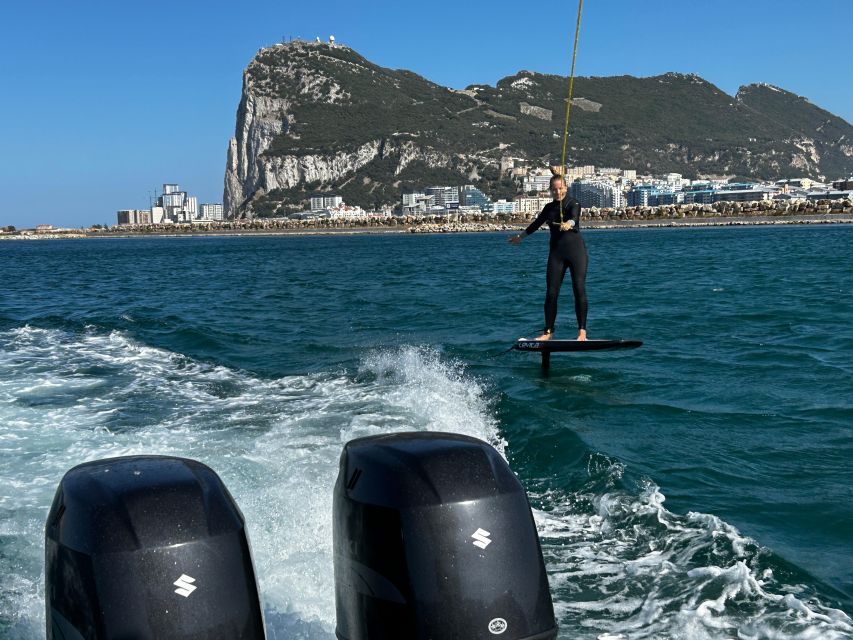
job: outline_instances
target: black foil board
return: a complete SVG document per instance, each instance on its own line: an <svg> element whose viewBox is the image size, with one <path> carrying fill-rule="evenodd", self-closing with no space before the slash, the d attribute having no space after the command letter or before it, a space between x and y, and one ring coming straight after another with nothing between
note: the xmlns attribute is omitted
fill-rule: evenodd
<svg viewBox="0 0 853 640"><path fill-rule="evenodd" d="M545 340L541 341L524 339L520 339L512 346L515 350L547 353L558 352L577 352L636 348L641 346L644 342L636 340L588 340L584 341L572 340Z"/></svg>

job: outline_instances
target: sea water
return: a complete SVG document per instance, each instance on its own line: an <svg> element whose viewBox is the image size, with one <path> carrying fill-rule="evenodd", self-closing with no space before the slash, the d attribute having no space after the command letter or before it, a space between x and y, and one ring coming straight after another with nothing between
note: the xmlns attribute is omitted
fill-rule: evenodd
<svg viewBox="0 0 853 640"><path fill-rule="evenodd" d="M44 638L43 536L46 514L61 476L77 463L118 455L161 454L196 458L217 470L245 514L270 639L333 640L335 623L331 536L333 487L342 445L355 436L435 429L486 439L501 451L528 491L541 540L562 638L853 638L853 505L850 466L853 442L853 226L585 231L589 254L590 338L642 339L645 346L635 351L554 355L546 374L533 353L506 352L513 340L541 330L547 236L542 232L513 247L503 234L100 239L0 242L0 638ZM561 298L556 337L575 337L575 320L568 282Z"/></svg>

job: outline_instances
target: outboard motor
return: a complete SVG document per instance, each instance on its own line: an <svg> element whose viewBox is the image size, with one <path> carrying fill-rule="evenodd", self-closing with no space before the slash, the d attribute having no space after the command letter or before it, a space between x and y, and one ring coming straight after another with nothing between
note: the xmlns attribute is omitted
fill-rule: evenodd
<svg viewBox="0 0 853 640"><path fill-rule="evenodd" d="M123 638L170 640L209 639L264 639L264 626L252 561L242 514L217 474L205 465L189 459L155 456L137 456L108 459L82 464L68 471L59 485L46 523L46 640L79 640Z"/></svg>
<svg viewBox="0 0 853 640"><path fill-rule="evenodd" d="M484 441L456 434L421 432L368 437L352 440L344 446L334 496L334 530L337 636L340 640L549 640L556 637L557 628L539 541L525 491L500 454Z"/></svg>

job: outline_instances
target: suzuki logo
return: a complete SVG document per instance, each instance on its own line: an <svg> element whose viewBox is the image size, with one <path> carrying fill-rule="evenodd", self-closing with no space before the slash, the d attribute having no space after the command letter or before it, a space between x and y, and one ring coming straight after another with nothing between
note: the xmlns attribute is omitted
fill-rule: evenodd
<svg viewBox="0 0 853 640"><path fill-rule="evenodd" d="M192 584L196 579L183 573L173 584L179 588L174 592L184 597L187 597L198 588Z"/></svg>
<svg viewBox="0 0 853 640"><path fill-rule="evenodd" d="M490 621L488 627L489 632L494 635L499 635L503 633L508 629L508 625L505 619L501 618L495 618Z"/></svg>
<svg viewBox="0 0 853 640"><path fill-rule="evenodd" d="M489 537L491 533L479 527L476 532L470 536L474 539L473 544L481 549L485 549L492 541Z"/></svg>

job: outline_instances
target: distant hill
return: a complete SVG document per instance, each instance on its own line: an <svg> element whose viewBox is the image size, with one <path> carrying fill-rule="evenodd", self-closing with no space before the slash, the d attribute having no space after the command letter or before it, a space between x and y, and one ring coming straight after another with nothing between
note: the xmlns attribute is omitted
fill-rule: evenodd
<svg viewBox="0 0 853 640"><path fill-rule="evenodd" d="M347 203L371 208L399 202L401 191L433 185L473 183L494 197L512 197L518 186L501 167L501 159L510 157L536 166L559 163L568 82L566 77L523 71L499 81L496 86L472 85L462 91L439 86L409 71L387 69L374 64L347 47L295 41L260 50L245 72L235 136L230 142L225 180L225 206L229 217L276 215L303 208L312 192L329 191L342 195ZM645 79L630 76L575 78L568 164L633 168L641 172L677 172L692 178L710 175L762 179L800 176L836 178L853 174L853 126L796 95L769 85L749 85L732 97L698 76L670 73Z"/></svg>

